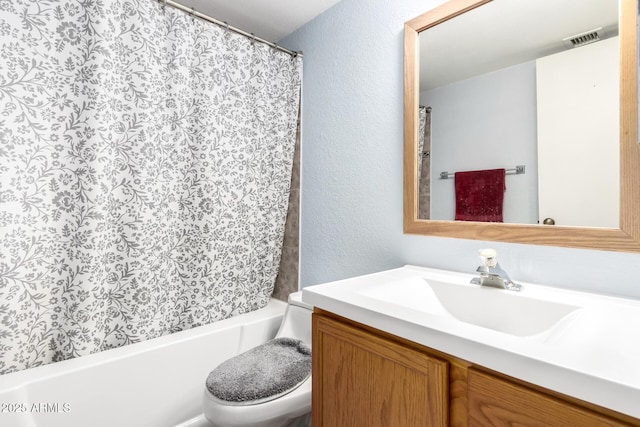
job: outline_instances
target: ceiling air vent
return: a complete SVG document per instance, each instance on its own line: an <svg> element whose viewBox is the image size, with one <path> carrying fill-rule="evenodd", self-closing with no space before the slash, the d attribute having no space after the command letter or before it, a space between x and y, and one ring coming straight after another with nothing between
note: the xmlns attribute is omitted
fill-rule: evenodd
<svg viewBox="0 0 640 427"><path fill-rule="evenodd" d="M582 33L568 37L563 39L563 41L569 48L574 48L586 45L600 40L599 32L603 29L601 27Z"/></svg>

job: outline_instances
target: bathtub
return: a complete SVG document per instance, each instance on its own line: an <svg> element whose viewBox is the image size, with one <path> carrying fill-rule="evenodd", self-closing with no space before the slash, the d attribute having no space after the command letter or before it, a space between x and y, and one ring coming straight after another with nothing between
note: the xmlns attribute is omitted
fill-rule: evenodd
<svg viewBox="0 0 640 427"><path fill-rule="evenodd" d="M0 376L0 426L15 427L197 427L207 425L200 412L206 377L211 370L226 359L275 337L287 304L273 299L265 308L208 325L143 342L49 365Z"/></svg>

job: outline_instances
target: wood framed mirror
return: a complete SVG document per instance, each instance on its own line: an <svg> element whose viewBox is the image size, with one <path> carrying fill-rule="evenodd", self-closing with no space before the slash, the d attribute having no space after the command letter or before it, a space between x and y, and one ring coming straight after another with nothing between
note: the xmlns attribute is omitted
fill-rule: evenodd
<svg viewBox="0 0 640 427"><path fill-rule="evenodd" d="M418 171L419 85L419 37L420 33L494 1L504 0L451 0L405 23L404 34L404 191L403 198L404 218L404 233L434 236L590 249L633 252L640 252L640 145L638 141L638 49L636 29L638 12L637 0L619 0L619 80L620 106L619 117L620 199L618 227L591 227L490 222L435 220L420 219L418 215L419 205Z"/></svg>

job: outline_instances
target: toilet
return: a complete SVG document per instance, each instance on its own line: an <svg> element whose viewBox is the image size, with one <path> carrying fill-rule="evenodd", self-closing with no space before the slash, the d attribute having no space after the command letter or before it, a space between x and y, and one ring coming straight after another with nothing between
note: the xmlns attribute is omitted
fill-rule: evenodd
<svg viewBox="0 0 640 427"><path fill-rule="evenodd" d="M289 294L287 309L275 338L265 345L257 347L224 362L209 375L205 389L203 403L203 412L207 420L215 427L276 427L305 425L311 410L311 386L310 363L311 333L311 315L313 307L301 301L302 292ZM244 401L238 401L224 394L216 388L216 381L224 388L224 382L235 383L228 386L233 389L230 394L243 392L243 386L236 384L240 381L225 380L229 377L234 378L242 374L234 371L225 378L225 369L233 364L237 371L243 371L244 356L250 352L269 351L271 342L286 345L286 351L293 352L296 362L292 362L290 367L293 372L299 368L298 379L294 378L295 384L284 384L285 389L274 392L268 396ZM282 369L290 369L285 364ZM308 365L308 374L305 372Z"/></svg>

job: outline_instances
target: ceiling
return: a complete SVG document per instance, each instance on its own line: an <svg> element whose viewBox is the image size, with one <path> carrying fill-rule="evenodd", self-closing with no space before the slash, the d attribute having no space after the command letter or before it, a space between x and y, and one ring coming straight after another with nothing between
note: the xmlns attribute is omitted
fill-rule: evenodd
<svg viewBox="0 0 640 427"><path fill-rule="evenodd" d="M495 0L429 29L420 34L420 92L437 87L559 52L568 48L562 39L602 27L601 38L617 35L618 19L618 2L614 0Z"/></svg>
<svg viewBox="0 0 640 427"><path fill-rule="evenodd" d="M228 22L230 25L269 41L277 42L340 1L341 0L173 0L176 2L219 20Z"/></svg>

